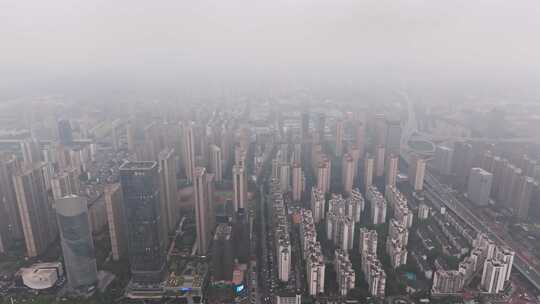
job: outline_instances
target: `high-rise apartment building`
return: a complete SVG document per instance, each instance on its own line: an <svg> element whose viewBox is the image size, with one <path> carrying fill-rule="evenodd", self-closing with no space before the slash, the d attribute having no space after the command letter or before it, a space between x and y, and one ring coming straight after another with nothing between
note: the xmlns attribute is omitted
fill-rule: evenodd
<svg viewBox="0 0 540 304"><path fill-rule="evenodd" d="M408 243L409 236L409 232L406 226L402 224L397 220L393 218L390 221L388 239L394 239L399 240L400 243L405 247Z"/></svg>
<svg viewBox="0 0 540 304"><path fill-rule="evenodd" d="M299 163L294 163L292 169L292 197L293 201L297 202L300 201L304 187L305 182L304 181L304 175L302 171L302 169Z"/></svg>
<svg viewBox="0 0 540 304"><path fill-rule="evenodd" d="M98 281L97 272L97 264L95 254L94 246L88 213L87 198L71 195L55 200L55 207L60 234L61 244L68 284L71 289L86 291L88 287L96 285Z"/></svg>
<svg viewBox="0 0 540 304"><path fill-rule="evenodd" d="M280 166L280 181L281 191L286 192L290 190L291 178L291 166L287 163L282 163Z"/></svg>
<svg viewBox="0 0 540 304"><path fill-rule="evenodd" d="M317 240L315 225L311 211L303 209L301 215L302 217L300 225L300 238L303 258L306 264L305 264L307 284L307 290L310 295L315 296L324 292L325 284L325 267L324 258L320 244Z"/></svg>
<svg viewBox="0 0 540 304"><path fill-rule="evenodd" d="M518 194L515 201L515 206L513 209L516 215L522 219L526 219L529 215L530 206L532 201L535 189L537 189L539 185L538 181L537 181L531 177L526 176L522 176L518 185L519 189Z"/></svg>
<svg viewBox="0 0 540 304"><path fill-rule="evenodd" d="M453 151L451 148L444 146L437 146L436 148L435 155L434 166L437 170L440 173L446 175L450 175L452 171L452 159Z"/></svg>
<svg viewBox="0 0 540 304"><path fill-rule="evenodd" d="M399 239L392 238L388 238L386 244L386 251L390 259L390 263L395 270L398 267L407 263L407 256L408 254L404 244L403 245Z"/></svg>
<svg viewBox="0 0 540 304"><path fill-rule="evenodd" d="M401 136L402 130L400 121L398 120L386 119L386 137L385 148L387 154L394 154L399 155L401 146Z"/></svg>
<svg viewBox="0 0 540 304"><path fill-rule="evenodd" d="M64 145L68 145L72 143L73 143L73 133L71 125L68 119L62 119L58 121L58 138L60 143Z"/></svg>
<svg viewBox="0 0 540 304"><path fill-rule="evenodd" d="M386 164L386 169L385 176L386 181L385 185L388 186L386 187L391 186L395 187L396 186L398 170L398 166L399 156L398 156L394 154L389 154Z"/></svg>
<svg viewBox="0 0 540 304"><path fill-rule="evenodd" d="M394 212L394 217L399 223L407 228L411 228L413 221L413 214L408 207L408 202L404 195L395 187L390 186L385 189L385 197L387 201L390 205Z"/></svg>
<svg viewBox="0 0 540 304"><path fill-rule="evenodd" d="M23 162L26 164L30 164L37 163L42 161L41 157L40 148L40 144L38 140L34 138L27 138L20 142L21 150L23 158Z"/></svg>
<svg viewBox="0 0 540 304"><path fill-rule="evenodd" d="M340 195L333 194L331 199L329 201L328 211L326 215L326 230L328 239L333 241L336 246L345 250L349 250L353 248L354 232L355 221L353 213L357 213L356 206L350 205L351 201L350 200L346 200Z"/></svg>
<svg viewBox="0 0 540 304"><path fill-rule="evenodd" d="M329 211L326 216L326 230L328 239L332 241L336 247L341 248L345 250L350 250L353 248L354 232L354 228L355 224L353 220L349 217L343 214L333 211Z"/></svg>
<svg viewBox="0 0 540 304"><path fill-rule="evenodd" d="M124 216L123 201L123 196L121 187L119 183L114 184L108 184L105 188L105 203L107 215L107 219L111 244L112 258L116 261L120 260L127 252L127 246L126 225Z"/></svg>
<svg viewBox="0 0 540 304"><path fill-rule="evenodd" d="M321 141L324 139L325 134L325 130L326 126L325 124L326 118L324 113L319 113L318 115L317 126L317 130L316 130L319 136L318 140Z"/></svg>
<svg viewBox="0 0 540 304"><path fill-rule="evenodd" d="M334 267L336 272L336 276L339 293L342 296L346 296L350 290L355 287L355 272L352 267L352 264L349 259L347 252L339 248L335 250Z"/></svg>
<svg viewBox="0 0 540 304"><path fill-rule="evenodd" d="M456 142L454 145L454 150L452 156L452 173L456 176L456 180L459 181L459 186L463 188L467 186L468 177L470 170L473 166L473 162L474 154L472 145L470 143L462 142Z"/></svg>
<svg viewBox="0 0 540 304"><path fill-rule="evenodd" d="M428 218L430 213L430 209L426 204L422 203L421 203L418 208L418 219L423 220L427 219Z"/></svg>
<svg viewBox="0 0 540 304"><path fill-rule="evenodd" d="M43 165L36 163L26 168L13 177L13 181L21 223L23 230L26 248L27 257L35 257L42 254L49 245L53 242L57 235L57 226L56 224L54 210L48 196L45 180L42 169Z"/></svg>
<svg viewBox="0 0 540 304"><path fill-rule="evenodd" d="M309 132L309 127L310 113L306 111L305 111L301 113L301 117L300 128L301 126L300 134L301 140L303 140L308 136Z"/></svg>
<svg viewBox="0 0 540 304"><path fill-rule="evenodd" d="M375 255L370 254L362 255L362 270L368 284L369 293L374 297L383 298L385 297L386 278L386 274L382 265L382 264Z"/></svg>
<svg viewBox="0 0 540 304"><path fill-rule="evenodd" d="M359 223L361 218L361 215L364 210L365 206L365 201L363 197L358 188L356 188L351 191L351 195L346 199L346 213L355 223Z"/></svg>
<svg viewBox="0 0 540 304"><path fill-rule="evenodd" d="M319 223L325 216L325 196L323 192L318 188L316 187L312 187L311 198L311 210L314 222Z"/></svg>
<svg viewBox="0 0 540 304"><path fill-rule="evenodd" d="M321 189L324 193L326 193L330 192L330 188L331 166L330 159L324 158L320 163L317 170L317 188Z"/></svg>
<svg viewBox="0 0 540 304"><path fill-rule="evenodd" d="M418 156L413 156L409 165L409 170L408 174L409 182L415 191L422 191L423 189L424 179L426 167L426 161Z"/></svg>
<svg viewBox="0 0 540 304"><path fill-rule="evenodd" d="M361 159L364 157L365 151L366 140L365 139L365 126L363 122L359 121L355 121L355 145L359 152L359 159Z"/></svg>
<svg viewBox="0 0 540 304"><path fill-rule="evenodd" d="M343 145L344 137L344 124L343 120L338 120L336 123L336 135L335 140L336 138L335 147L335 153L338 157L342 155L343 153L343 149L344 143Z"/></svg>
<svg viewBox="0 0 540 304"><path fill-rule="evenodd" d="M165 208L166 212L166 216L165 218L168 232L174 231L179 220L179 213L177 193L178 192L176 176L176 161L173 149L165 149L159 153L158 158L159 161L161 196L160 195L161 203Z"/></svg>
<svg viewBox="0 0 540 304"><path fill-rule="evenodd" d="M240 209L246 208L247 198L247 176L244 165L234 165L232 171L233 169L233 177L234 199L233 201L234 205L234 209L236 213Z"/></svg>
<svg viewBox="0 0 540 304"><path fill-rule="evenodd" d="M381 177L384 175L385 163L385 147L382 145L378 145L375 149L375 176L377 177Z"/></svg>
<svg viewBox="0 0 540 304"><path fill-rule="evenodd" d="M378 235L376 230L368 230L367 228L361 227L359 233L359 247L358 245L359 252L362 256L367 255L376 255L377 253L377 249Z"/></svg>
<svg viewBox="0 0 540 304"><path fill-rule="evenodd" d="M353 158L351 154L347 153L343 155L342 166L342 183L343 191L348 197L351 193L354 185L355 171L355 163Z"/></svg>
<svg viewBox="0 0 540 304"><path fill-rule="evenodd" d="M387 202L383 195L379 192L375 186L370 186L367 191L366 196L367 201L370 203L371 215L371 220L373 225L381 224L386 222Z"/></svg>
<svg viewBox="0 0 540 304"><path fill-rule="evenodd" d="M452 294L457 293L462 291L465 281L465 277L463 273L456 270L448 270L440 269L435 271L433 280L432 291L431 289L432 294Z"/></svg>
<svg viewBox="0 0 540 304"><path fill-rule="evenodd" d="M194 189L195 201L197 241L196 240L198 254L204 256L207 254L208 248L215 223L215 217L213 213L213 199L211 175L207 174L205 167L195 167L194 178Z"/></svg>
<svg viewBox="0 0 540 304"><path fill-rule="evenodd" d="M195 149L194 136L193 123L189 122L183 125L183 148L184 164L185 172L187 180L191 182L193 179L193 175L195 167Z"/></svg>
<svg viewBox="0 0 540 304"><path fill-rule="evenodd" d="M486 259L483 270L482 275L481 283L482 289L489 293L499 293L504 289L504 285L506 280L505 266L503 262L495 259Z"/></svg>
<svg viewBox="0 0 540 304"><path fill-rule="evenodd" d="M493 175L481 168L472 168L470 172L468 183L468 197L472 202L478 206L488 206L490 197Z"/></svg>
<svg viewBox="0 0 540 304"><path fill-rule="evenodd" d="M214 174L216 183L221 183L223 179L223 165L221 149L216 145L211 145L210 148L210 172Z"/></svg>
<svg viewBox="0 0 540 304"><path fill-rule="evenodd" d="M281 194L279 198L274 199L272 213L272 225L274 228L274 241L275 255L277 259L278 277L282 282L286 282L289 280L289 276L291 272L291 265L292 253L289 230L288 216Z"/></svg>
<svg viewBox="0 0 540 304"><path fill-rule="evenodd" d="M364 191L367 191L372 184L373 184L374 166L374 162L375 162L374 158L372 158L368 154L364 160L363 171L363 181Z"/></svg>
<svg viewBox="0 0 540 304"><path fill-rule="evenodd" d="M375 145L378 146L380 145L383 146L386 144L386 140L387 130L386 119L384 114L376 114L374 118L375 132Z"/></svg>
<svg viewBox="0 0 540 304"><path fill-rule="evenodd" d="M167 233L164 218L164 211L160 202L159 168L157 162L153 161L137 162L125 162L119 169L122 192L126 226L128 234L128 248L131 274L133 283L145 286L160 284L166 274L166 249Z"/></svg>

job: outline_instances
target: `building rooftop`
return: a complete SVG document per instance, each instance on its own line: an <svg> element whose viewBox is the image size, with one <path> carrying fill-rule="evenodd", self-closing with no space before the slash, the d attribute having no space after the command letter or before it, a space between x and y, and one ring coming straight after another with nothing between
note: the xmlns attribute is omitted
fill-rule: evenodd
<svg viewBox="0 0 540 304"><path fill-rule="evenodd" d="M151 169L157 166L157 162L153 161L128 161L130 162L126 162L120 166L119 170L146 170Z"/></svg>

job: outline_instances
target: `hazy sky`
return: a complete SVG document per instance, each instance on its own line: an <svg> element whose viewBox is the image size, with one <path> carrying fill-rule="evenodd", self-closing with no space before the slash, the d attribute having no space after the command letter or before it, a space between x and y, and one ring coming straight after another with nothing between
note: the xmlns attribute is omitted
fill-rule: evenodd
<svg viewBox="0 0 540 304"><path fill-rule="evenodd" d="M369 0L196 0L192 1L84 0L0 0L0 63L5 87L67 80L135 79L139 82L173 82L193 76L221 78L289 74L299 77L316 74L320 77L343 75L390 75L413 79L423 74L454 77L475 75L504 79L514 79L538 76L540 69L540 0Z"/></svg>

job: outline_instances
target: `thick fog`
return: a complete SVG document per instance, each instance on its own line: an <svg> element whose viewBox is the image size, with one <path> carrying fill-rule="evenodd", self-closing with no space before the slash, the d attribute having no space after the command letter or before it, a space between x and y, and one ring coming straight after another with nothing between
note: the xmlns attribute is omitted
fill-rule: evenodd
<svg viewBox="0 0 540 304"><path fill-rule="evenodd" d="M481 81L499 83L534 83L540 74L540 2L533 0L510 1L506 0L285 0L201 0L197 1L71 0L44 1L0 0L0 66L3 74L0 89L28 91L68 87L84 88L95 87L172 87L182 84L201 82L223 83L259 79L306 81L372 81L401 83L419 81Z"/></svg>

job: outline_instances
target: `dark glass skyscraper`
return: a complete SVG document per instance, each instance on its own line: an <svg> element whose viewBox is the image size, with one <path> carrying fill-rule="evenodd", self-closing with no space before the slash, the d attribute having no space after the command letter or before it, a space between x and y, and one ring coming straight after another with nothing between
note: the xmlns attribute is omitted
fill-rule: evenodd
<svg viewBox="0 0 540 304"><path fill-rule="evenodd" d="M166 263L165 248L167 235L163 223L163 212L160 203L158 163L149 162L127 162L120 167L120 177L123 194L126 227L128 232L128 250L133 284L152 285L162 282L166 273Z"/></svg>
<svg viewBox="0 0 540 304"><path fill-rule="evenodd" d="M69 121L70 120L63 119L58 121L57 126L58 124L58 135L60 143L61 143L65 145L71 144L73 141L73 137L71 125Z"/></svg>
<svg viewBox="0 0 540 304"><path fill-rule="evenodd" d="M62 249L69 286L73 289L82 289L96 284L98 280L97 275L97 267L94 246L88 214L87 201L85 198L71 195L56 200L55 205L56 213L60 232Z"/></svg>
<svg viewBox="0 0 540 304"><path fill-rule="evenodd" d="M214 281L231 281L233 274L233 246L237 246L239 244L233 245L233 235L232 227L226 223L222 223L217 226L216 231L214 236L213 247L213 254L212 259L214 271Z"/></svg>

